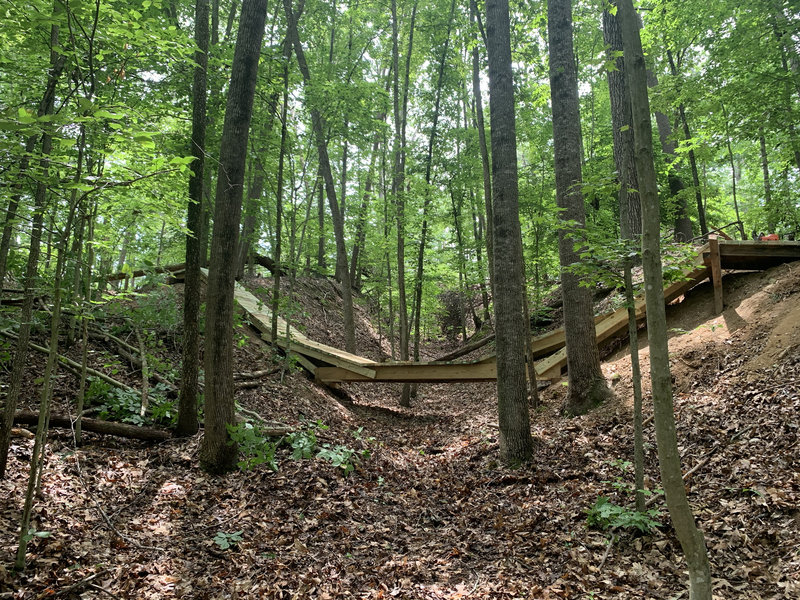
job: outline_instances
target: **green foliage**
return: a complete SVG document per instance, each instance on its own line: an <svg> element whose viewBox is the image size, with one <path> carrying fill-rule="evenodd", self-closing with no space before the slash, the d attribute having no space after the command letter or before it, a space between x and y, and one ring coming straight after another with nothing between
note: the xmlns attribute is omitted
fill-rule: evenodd
<svg viewBox="0 0 800 600"><path fill-rule="evenodd" d="M265 464L274 471L278 471L278 467L275 455L277 447L267 436L263 435L259 427L249 422L232 425L228 425L228 432L232 443L238 444L239 449L244 458L237 463L241 470L250 470L261 464Z"/></svg>
<svg viewBox="0 0 800 600"><path fill-rule="evenodd" d="M636 530L646 535L661 525L658 519L660 515L658 510L652 509L642 512L623 507L613 503L607 496L601 496L587 512L587 525L603 530L611 530L615 529L630 530Z"/></svg>
<svg viewBox="0 0 800 600"><path fill-rule="evenodd" d="M309 459L313 457L313 454L317 447L317 439L315 431L312 429L309 430L292 432L287 435L285 439L286 443L292 448L292 457L294 460Z"/></svg>
<svg viewBox="0 0 800 600"><path fill-rule="evenodd" d="M329 444L323 444L317 453L317 457L327 460L335 467L341 468L345 476L351 473L359 462L361 458L369 458L370 454L368 450L357 451L341 444L333 446Z"/></svg>
<svg viewBox="0 0 800 600"><path fill-rule="evenodd" d="M283 444L291 449L291 456L293 460L320 458L328 461L335 467L342 469L344 475L351 473L360 460L370 457L369 449L357 450L341 444L333 445L326 443L318 446L317 431L329 429L319 420L308 425L307 429L291 432L274 443L257 424L248 422L227 426L232 443L237 443L244 458L236 464L243 470L250 470L261 464L266 464L274 471L278 470L276 452ZM354 438L358 440L375 441L372 437L363 438L363 427L353 431Z"/></svg>
<svg viewBox="0 0 800 600"><path fill-rule="evenodd" d="M214 536L213 541L221 550L226 550L237 547L239 542L242 541L243 529L235 532L228 532L220 531Z"/></svg>
<svg viewBox="0 0 800 600"><path fill-rule="evenodd" d="M167 399L168 387L160 383L151 388L148 397L148 411L145 416L141 416L141 395L137 392L131 392L111 385L95 377L88 377L89 384L85 396L85 404L99 406L99 419L118 421L138 426L157 424L167 426L174 426L177 421L177 409L174 401Z"/></svg>
<svg viewBox="0 0 800 600"><path fill-rule="evenodd" d="M28 530L27 535L23 536L23 540L26 544L34 538L34 537L39 538L47 538L51 536L51 531L37 531L35 527L31 526Z"/></svg>

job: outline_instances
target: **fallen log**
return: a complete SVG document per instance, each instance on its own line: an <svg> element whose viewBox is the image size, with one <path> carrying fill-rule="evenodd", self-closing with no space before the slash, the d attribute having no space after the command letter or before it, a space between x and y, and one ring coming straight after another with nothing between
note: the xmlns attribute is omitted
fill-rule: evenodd
<svg viewBox="0 0 800 600"><path fill-rule="evenodd" d="M185 263L178 263L180 264L169 265L161 267L153 267L146 269L140 269L128 273L122 272L111 274L105 277L106 282L121 281L129 278L131 279L138 278L148 274L153 274L170 273L185 269ZM103 279L98 275L97 280Z"/></svg>
<svg viewBox="0 0 800 600"><path fill-rule="evenodd" d="M171 433L167 431L153 428L136 426L128 424L88 418L83 417L82 422L82 430L91 432L146 441L164 441L172 438ZM14 424L21 425L37 425L40 413L32 411L19 411L14 416ZM73 425L71 416L51 414L49 421L50 427L64 428L71 429Z"/></svg>
<svg viewBox="0 0 800 600"><path fill-rule="evenodd" d="M274 275L276 268L275 261L271 258L267 256L261 255L253 255L253 261L260 266L265 267L270 273ZM285 266L281 265L281 269L280 271L281 275L287 275L288 273Z"/></svg>
<svg viewBox="0 0 800 600"><path fill-rule="evenodd" d="M483 347L495 339L495 334L492 333L482 338L474 341L452 352L436 358L433 362L440 362L451 361L463 356Z"/></svg>

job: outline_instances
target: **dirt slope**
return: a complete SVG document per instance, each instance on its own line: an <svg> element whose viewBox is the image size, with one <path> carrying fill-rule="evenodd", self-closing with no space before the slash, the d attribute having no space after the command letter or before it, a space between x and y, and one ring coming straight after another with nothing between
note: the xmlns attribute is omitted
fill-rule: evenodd
<svg viewBox="0 0 800 600"><path fill-rule="evenodd" d="M622 532L612 545L606 533L586 527L586 511L602 494L623 505L630 501L619 485L631 479L621 466L631 453L629 360L620 349L604 366L618 400L587 416L567 421L558 416L564 386L552 386L542 394L543 405L531 415L538 443L534 465L511 471L497 464L496 402L493 384L424 385L413 409L397 409L397 387L359 384L346 387L347 398L338 400L294 371L282 383L275 374L237 397L239 402L269 418L295 424L320 419L331 428L319 432L319 443L372 453L348 476L324 459L291 460L287 447L278 450L279 472L263 466L223 478L208 477L197 469L198 438L152 446L95 436L77 452L67 434L55 433L35 525L53 535L32 541L28 572L18 578L0 569L0 597L35 598L60 593L67 598L174 598L686 598L684 565L674 536L666 524L645 537ZM800 465L797 331L800 308L800 266L783 266L768 272L730 276L725 279L727 309L721 317L711 318L711 290L702 286L669 311L677 417L685 470L696 468L686 483L710 550L717 599L780 599L800 596ZM10 478L0 483L0 564L12 560L30 441L15 439ZM325 343L340 343L335 293L328 282L305 282L305 318ZM242 371L271 364L272 357L253 342L237 350ZM371 325L362 321L359 337L365 355L387 353ZM648 482L659 485L652 427L648 424ZM239 532L240 542L226 550L213 541ZM65 376L61 396L68 399L71 387Z"/></svg>

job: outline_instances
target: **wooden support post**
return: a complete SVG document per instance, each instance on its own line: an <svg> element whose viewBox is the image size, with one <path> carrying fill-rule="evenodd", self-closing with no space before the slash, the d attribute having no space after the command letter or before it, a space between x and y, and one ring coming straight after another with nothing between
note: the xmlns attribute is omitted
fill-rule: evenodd
<svg viewBox="0 0 800 600"><path fill-rule="evenodd" d="M719 240L717 235L711 234L709 237L709 246L711 269L711 277L714 290L714 314L721 314L723 310L723 296L722 279Z"/></svg>

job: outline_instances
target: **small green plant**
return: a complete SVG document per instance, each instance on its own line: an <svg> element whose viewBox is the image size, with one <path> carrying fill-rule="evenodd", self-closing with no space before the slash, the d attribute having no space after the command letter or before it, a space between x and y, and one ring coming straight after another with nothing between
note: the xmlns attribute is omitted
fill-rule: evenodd
<svg viewBox="0 0 800 600"><path fill-rule="evenodd" d="M368 458L370 454L368 450L364 450L360 452L342 445L331 446L330 444L324 444L317 453L317 457L327 460L335 467L340 467L346 476L354 470L355 465L359 463L361 458Z"/></svg>
<svg viewBox="0 0 800 600"><path fill-rule="evenodd" d="M277 446L267 436L263 435L259 427L248 422L234 425L228 425L228 432L232 443L238 444L240 452L245 458L237 463L241 470L250 470L261 464L267 464L273 471L277 471L278 467L275 456Z"/></svg>
<svg viewBox="0 0 800 600"><path fill-rule="evenodd" d="M40 538L47 538L51 536L51 531L37 531L35 527L31 526L28 530L27 534L23 537L23 541L26 543L30 541L35 537Z"/></svg>
<svg viewBox="0 0 800 600"><path fill-rule="evenodd" d="M317 439L315 431L313 428L306 431L297 431L287 434L285 440L287 444L291 446L292 450L292 459L297 460L308 459L312 458L317 447Z"/></svg>
<svg viewBox="0 0 800 600"><path fill-rule="evenodd" d="M657 519L661 516L658 510L652 509L642 512L626 508L613 503L608 497L601 496L587 512L587 525L603 530L623 529L627 530L634 529L644 534L649 533L660 525Z"/></svg>
<svg viewBox="0 0 800 600"><path fill-rule="evenodd" d="M214 536L213 541L221 550L226 550L237 547L239 542L242 541L242 530L234 532L226 532L220 531Z"/></svg>

